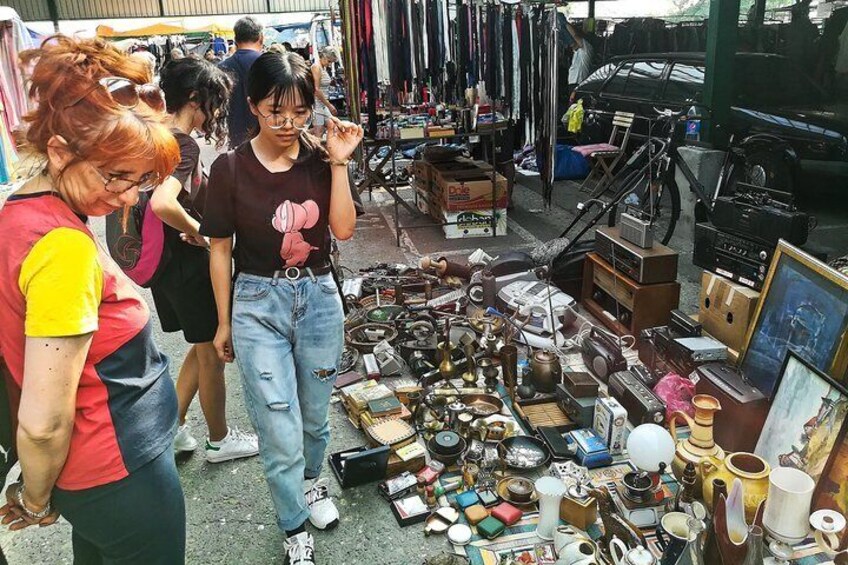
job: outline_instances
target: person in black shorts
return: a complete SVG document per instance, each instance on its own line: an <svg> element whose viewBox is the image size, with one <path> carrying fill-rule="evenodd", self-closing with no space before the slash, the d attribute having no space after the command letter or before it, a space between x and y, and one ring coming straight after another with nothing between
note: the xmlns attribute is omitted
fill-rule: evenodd
<svg viewBox="0 0 848 565"><path fill-rule="evenodd" d="M192 58L171 61L161 72L160 86L164 93L172 132L180 145L181 161L175 172L156 190L151 200L152 211L166 224L165 242L171 254L168 262L151 288L158 315L164 332L182 331L187 342L192 344L182 365L176 385L179 404L179 427L174 444L175 452L192 452L198 446L185 421L189 405L197 392L209 433L205 448L207 461L215 463L258 454L257 436L228 427L226 417L226 393L223 363L219 360L213 342L218 327L216 305L210 278L208 242L198 232L205 202L206 184L200 160L200 147L191 134L199 130L208 141L215 139L219 147L226 138L228 99L232 91L232 82L227 74L208 61Z"/></svg>

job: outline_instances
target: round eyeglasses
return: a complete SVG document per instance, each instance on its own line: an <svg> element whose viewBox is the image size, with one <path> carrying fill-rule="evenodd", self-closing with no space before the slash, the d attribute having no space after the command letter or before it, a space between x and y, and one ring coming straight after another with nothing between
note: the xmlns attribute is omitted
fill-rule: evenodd
<svg viewBox="0 0 848 565"><path fill-rule="evenodd" d="M264 120L269 128L273 130L278 130L283 129L289 122L293 128L299 130L306 130L310 126L312 119L312 112L306 112L302 115L291 117L280 114L281 113L272 112L266 115L261 112L257 107L256 111Z"/></svg>
<svg viewBox="0 0 848 565"><path fill-rule="evenodd" d="M108 192L115 194L122 194L136 188L141 192L149 192L156 188L160 183L159 175L154 172L147 173L137 180L127 178L119 174L114 174L106 175L97 167L91 163L87 162L92 169L96 172L104 184L104 189Z"/></svg>

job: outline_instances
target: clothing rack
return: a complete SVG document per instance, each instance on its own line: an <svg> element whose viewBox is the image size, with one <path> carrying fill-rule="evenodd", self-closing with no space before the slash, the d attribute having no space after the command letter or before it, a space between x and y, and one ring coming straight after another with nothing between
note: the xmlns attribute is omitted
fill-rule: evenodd
<svg viewBox="0 0 848 565"><path fill-rule="evenodd" d="M0 184L6 184L14 180L14 172L18 157L12 134L22 123L24 115L29 111L28 100L23 79L18 62L20 52L36 46L29 32L15 11L7 7L0 7Z"/></svg>

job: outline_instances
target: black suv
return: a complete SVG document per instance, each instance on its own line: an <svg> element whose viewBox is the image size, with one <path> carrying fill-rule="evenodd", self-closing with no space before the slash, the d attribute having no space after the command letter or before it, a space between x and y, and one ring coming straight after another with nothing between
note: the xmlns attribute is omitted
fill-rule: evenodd
<svg viewBox="0 0 848 565"><path fill-rule="evenodd" d="M843 186L848 173L848 103L837 107L815 83L783 56L755 53L738 53L736 57L734 72L735 93L730 126L734 145L743 148L746 165L743 180L751 184L792 192L798 187L830 181L837 177ZM585 108L610 112L624 111L647 117L655 115L654 108L686 109L702 99L705 64L705 53L673 53L629 56L616 59L596 71L577 87L576 98L582 98ZM611 127L595 131L595 141L607 141Z"/></svg>

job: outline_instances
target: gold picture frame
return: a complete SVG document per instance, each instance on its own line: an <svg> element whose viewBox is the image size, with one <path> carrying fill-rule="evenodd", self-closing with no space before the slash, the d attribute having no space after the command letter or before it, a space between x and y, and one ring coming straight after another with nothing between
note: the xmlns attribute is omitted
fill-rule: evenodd
<svg viewBox="0 0 848 565"><path fill-rule="evenodd" d="M774 394L780 369L790 346L803 359L841 384L845 384L848 371L848 277L781 239L778 245L765 280L761 296L746 335L745 346L740 355L740 368L747 379L770 399Z"/></svg>

